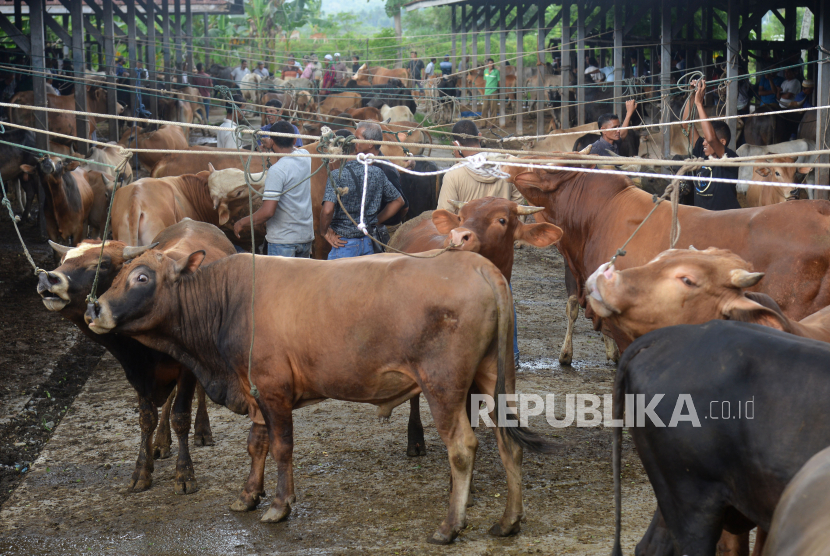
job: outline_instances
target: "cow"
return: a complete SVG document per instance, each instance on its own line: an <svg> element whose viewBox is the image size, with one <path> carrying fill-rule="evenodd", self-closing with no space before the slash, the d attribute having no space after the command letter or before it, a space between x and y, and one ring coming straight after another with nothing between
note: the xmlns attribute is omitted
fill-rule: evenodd
<svg viewBox="0 0 830 556"><path fill-rule="evenodd" d="M190 102L182 100L177 93L170 93L172 96L162 96L158 97L159 119L182 124L191 124L193 121L193 109ZM186 137L190 137L191 127L179 125Z"/></svg>
<svg viewBox="0 0 830 556"><path fill-rule="evenodd" d="M509 355L513 327L509 314L512 298L506 280L494 265L474 253L457 252L426 260L391 254L333 261L256 256L257 309L255 316L242 309L251 301L254 255L243 254L223 259L199 269L205 254L199 251L177 259L149 251L125 266L110 288L84 316L95 333L120 332L187 362L212 400L250 418L269 434L260 436L276 461L280 478L271 505L260 521L277 522L287 518L295 504L292 464L293 440L292 410L330 398L376 404L381 418L388 418L394 408L422 391L429 401L436 428L447 446L453 481L448 516L428 541L448 545L466 525L466 511L477 440L465 411L470 387L496 395L515 392L515 370ZM521 450L553 451L553 446L527 428L502 426L494 429L509 486L506 511L489 532L499 537L519 532L523 511L521 496ZM254 506L262 490L262 475L252 473L239 501ZM254 345L248 373L250 333L254 324L261 337ZM181 327L180 322L218 322L217 328ZM328 337L329 349L321 351L308 337ZM411 303L388 303L403 291L412 292ZM304 303L303 299L337 298L337 305ZM184 298L201 300L199 304L178 302ZM385 316L381 324L374 316L382 310ZM496 406L490 417L496 422L499 410Z"/></svg>
<svg viewBox="0 0 830 556"><path fill-rule="evenodd" d="M613 403L613 419L622 419L626 397L642 395L652 419L645 419L638 401L637 420L644 425L628 428L655 493L661 512L657 513L647 536L654 531L661 513L672 537L650 537L657 542L638 547L638 555L647 549L652 554L713 554L723 529L735 534L746 534L754 525L768 531L776 505L787 484L809 458L830 444L830 429L820 426L804 425L825 421L828 386L826 362L830 356L830 345L750 323L714 320L702 325L680 325L656 330L637 339L623 355L617 372ZM622 554L619 543L620 511L620 454L622 427L615 428L613 463L617 529L613 554ZM724 394L742 410L738 419L736 405L726 406ZM792 384L810 385L793 393ZM704 410L704 419L696 412Z"/></svg>
<svg viewBox="0 0 830 556"><path fill-rule="evenodd" d="M514 255L514 242L523 241L538 247L550 246L561 238L561 229L548 223L534 224L524 224L518 217L541 211L541 207L527 207L505 199L486 197L466 203L452 202L459 211L457 215L441 209L424 213L402 225L389 242L392 248L408 253L417 253L449 247L478 253L493 262L510 284ZM407 456L414 457L426 454L423 430L419 408L419 396L415 396L410 401Z"/></svg>
<svg viewBox="0 0 830 556"><path fill-rule="evenodd" d="M379 122L383 120L380 110L376 108L366 106L368 107L356 108L350 108L344 111L353 121L358 121L374 120Z"/></svg>
<svg viewBox="0 0 830 556"><path fill-rule="evenodd" d="M76 124L76 115L69 113L48 112L48 127L50 131L66 135L77 137ZM87 102L87 112L104 115L108 115L107 91L97 86L86 86ZM34 128L34 110L20 108L9 108L10 122ZM76 107L74 94L62 96L47 95L47 107L70 111L74 111ZM16 94L9 102L15 104L34 106L34 91L23 91ZM72 142L64 138L52 137L51 141L69 146ZM89 131L90 135L96 130L95 117L89 116ZM117 115L123 114L124 106L117 104Z"/></svg>
<svg viewBox="0 0 830 556"><path fill-rule="evenodd" d="M442 174L434 175L420 175L400 172L402 193L409 203L409 209L405 216L405 221L409 221L428 211L436 210L443 178ZM437 172L439 168L434 162L421 159L416 156L408 160L408 168L413 171L423 173ZM395 162L400 165L400 161Z"/></svg>
<svg viewBox="0 0 830 556"><path fill-rule="evenodd" d="M770 531L764 545L763 556L795 556L811 554L818 554L830 544L830 507L827 503L830 499L830 448L826 448L810 458L788 484L779 501L773 515Z"/></svg>
<svg viewBox="0 0 830 556"><path fill-rule="evenodd" d="M112 207L112 231L113 239L131 246L149 245L162 230L187 218L217 226L219 219L208 194L207 183L209 171L205 170L196 174L186 174L174 177L156 178L143 178L120 188L115 192Z"/></svg>
<svg viewBox="0 0 830 556"><path fill-rule="evenodd" d="M352 92L345 92L330 95L321 103L319 109L321 114L339 114L345 112L350 109L358 109L362 107L361 102L361 97L360 93Z"/></svg>
<svg viewBox="0 0 830 556"><path fill-rule="evenodd" d="M35 165L23 164L20 169L27 174L37 174L43 186L45 196L43 213L48 237L54 242L75 245L87 238L88 233L94 238L100 237L104 227L107 212L108 200L112 185L100 172L88 171L79 168L80 164L77 160L66 163L55 157L44 157Z"/></svg>
<svg viewBox="0 0 830 556"><path fill-rule="evenodd" d="M668 232L671 225L671 208L665 203L657 208L647 222L642 221L654 206L651 195L635 187L623 176L587 174L557 164L551 156L551 165L546 168L525 169L508 165L503 167L511 176L510 180L531 204L546 207L542 214L544 220L563 228L564 236L558 247L576 281L577 291L573 302L585 307L587 302L584 282L593 271L611 258L641 223L642 227L626 247L627 256L617 258L616 264L620 269L643 265L669 246ZM830 267L823 244L816 239L830 232L830 201L805 201L758 208L716 212L682 205L677 209L680 232L677 248L687 248L693 243L700 247L716 247L730 250L749 262L759 271L766 273L766 279L754 288L776 299L788 317L798 320L830 304ZM628 341L624 334L604 326L597 317L594 325L603 327L623 350ZM585 316L596 317L589 309ZM788 229L786 238L779 232ZM792 275L800 276L794 284Z"/></svg>
<svg viewBox="0 0 830 556"><path fill-rule="evenodd" d="M104 147L96 144L90 151L87 161L82 167L83 170L90 171L97 171L106 175L111 181L115 181L116 168L121 168L121 175L118 177L122 179L124 183L129 183L133 181L133 171L130 164L121 164L125 161L119 144L110 141L109 146Z"/></svg>
<svg viewBox="0 0 830 556"><path fill-rule="evenodd" d="M306 117L310 114L316 113L318 111L318 107L313 95L309 91L301 90L295 94L295 100L297 107L296 111L299 113L303 113Z"/></svg>
<svg viewBox="0 0 830 556"><path fill-rule="evenodd" d="M129 149L168 150L186 150L190 147L185 133L180 126L169 124L150 130L146 130L137 126L130 127L125 130L118 144L122 147ZM140 152L136 155L141 166L150 173L165 155L165 153L148 153Z"/></svg>
<svg viewBox="0 0 830 556"><path fill-rule="evenodd" d="M232 88L238 87L232 77L233 68L224 66L217 64L212 64L209 69L208 73L213 79L214 85L223 85Z"/></svg>
<svg viewBox="0 0 830 556"><path fill-rule="evenodd" d="M0 176L8 189L13 185L16 196L16 200L24 219L29 220L32 201L37 193L37 175L31 176L23 171L23 164L33 167L38 164L38 158L35 154L36 140L34 132L20 129L8 129L3 137L4 142L12 144L0 143Z"/></svg>
<svg viewBox="0 0 830 556"><path fill-rule="evenodd" d="M458 86L458 76L442 77L438 82L436 86L437 94L437 101L439 108L439 114L438 123L447 123L451 122L454 114L455 99L459 99L460 93Z"/></svg>
<svg viewBox="0 0 830 556"><path fill-rule="evenodd" d="M542 140L526 142L523 146L524 150L541 153L562 152L566 152L571 150L576 139L582 135L591 132L596 132L598 128L596 123L592 123L567 129L553 131Z"/></svg>
<svg viewBox="0 0 830 556"><path fill-rule="evenodd" d="M393 121L397 122L402 121L411 122L415 122L414 116L407 106L400 106L390 107L384 103L380 109L382 120L387 121Z"/></svg>
<svg viewBox="0 0 830 556"><path fill-rule="evenodd" d="M195 386L199 396L199 405L195 419L194 446L214 445L203 391L187 369L168 355L151 349L128 337L118 334L93 334L83 320L102 246L100 242L85 241L73 248L50 244L61 257L61 263L54 271L39 273L37 291L49 311L57 312L79 328L87 337L105 347L121 364L128 380L138 394L141 437L139 453L128 489L137 493L151 488L154 467L153 458L168 458L171 452L170 421L177 436L179 445L173 490L178 494L191 494L198 488L188 448L191 405ZM211 261L235 253L233 246L215 227L187 219L166 229L154 238L152 248L160 252L175 253L200 248L205 250L207 259ZM125 262L148 250L151 246L133 247L117 241L106 241L97 288L98 295L107 290ZM157 407L163 406L161 425L153 441L153 435L158 423Z"/></svg>
<svg viewBox="0 0 830 556"><path fill-rule="evenodd" d="M396 137L399 142L404 143L414 143L423 144L423 147L407 147L407 151L414 156L418 156L423 155L427 145L432 145L432 137L428 131L419 127L419 124L409 121L392 121L391 123L385 124L380 124L384 132L395 132L391 137ZM407 166L406 161L396 161L396 164ZM385 146L383 152L388 155L387 150L394 147Z"/></svg>
<svg viewBox="0 0 830 556"><path fill-rule="evenodd" d="M797 113L791 116L780 114L766 114L770 112L777 112L781 110L777 105L762 105L749 117L745 118L742 133L737 142L740 145L747 143L753 145L766 146L785 142L789 140L792 132L797 129L798 124L802 116Z"/></svg>
<svg viewBox="0 0 830 556"><path fill-rule="evenodd" d="M240 154L217 154L220 150L215 147L199 146L186 147L186 153L171 153L163 155L151 170L151 178L161 178L177 176L185 174L196 174L207 169L209 161L216 169L233 168L244 169L249 155L251 158L248 170L255 172L265 171L265 157L259 156L251 156L250 151L240 151Z"/></svg>
<svg viewBox="0 0 830 556"><path fill-rule="evenodd" d="M374 86L387 84L390 79L398 79L407 87L410 80L409 70L405 68L390 69L379 66L368 67L365 62L351 78L356 81L369 81L369 76L371 76L371 84Z"/></svg>
<svg viewBox="0 0 830 556"><path fill-rule="evenodd" d="M815 156L809 155L801 155L797 157L785 156L789 153L804 152L814 150L814 142L805 140L796 140L779 144L766 146L760 146L745 144L738 148L737 153L740 157L761 156L771 154L779 154L784 156L764 159L769 164L765 166L745 166L739 167L739 179L743 180L793 184L795 187L787 188L774 186L770 187L757 184L738 185L738 191L746 193L747 205L752 207L763 206L800 198L806 198L806 191L798 187L812 170L810 166L814 161ZM804 167L784 166L777 166L781 163L792 163L804 164Z"/></svg>
<svg viewBox="0 0 830 556"><path fill-rule="evenodd" d="M244 76L241 81L240 88L244 99L248 102L254 102L258 95L259 86L262 79L258 74L251 73Z"/></svg>
<svg viewBox="0 0 830 556"><path fill-rule="evenodd" d="M358 92L361 94L361 98L362 106L369 106L380 109L385 104L391 107L398 106L407 106L414 115L417 111L417 105L410 89L404 86L404 83L400 79L394 78L390 78L386 84L380 85L362 86L353 80L348 81L344 87L347 91Z"/></svg>

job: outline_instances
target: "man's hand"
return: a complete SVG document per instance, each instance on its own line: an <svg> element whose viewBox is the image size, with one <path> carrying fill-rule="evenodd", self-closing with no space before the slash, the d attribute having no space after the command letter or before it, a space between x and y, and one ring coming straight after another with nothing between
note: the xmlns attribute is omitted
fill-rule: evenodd
<svg viewBox="0 0 830 556"><path fill-rule="evenodd" d="M241 239L240 234L244 227L249 224L250 217L244 217L236 222L234 225L233 230L236 237Z"/></svg>
<svg viewBox="0 0 830 556"><path fill-rule="evenodd" d="M702 80L697 80L695 84L696 88L695 97L695 103L702 105L704 104L704 99L706 88L706 84L705 80L701 79Z"/></svg>
<svg viewBox="0 0 830 556"><path fill-rule="evenodd" d="M334 248L341 248L346 245L346 241L342 238L337 235L331 228L328 228L324 237L329 244Z"/></svg>
<svg viewBox="0 0 830 556"><path fill-rule="evenodd" d="M631 100L626 101L625 105L626 107L626 111L628 115L632 115L635 112L637 104L635 100L633 99L629 99Z"/></svg>

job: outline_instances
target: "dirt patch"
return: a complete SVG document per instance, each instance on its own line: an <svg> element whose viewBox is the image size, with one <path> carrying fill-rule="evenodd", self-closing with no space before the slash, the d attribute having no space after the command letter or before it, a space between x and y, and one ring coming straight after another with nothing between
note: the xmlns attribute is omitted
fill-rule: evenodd
<svg viewBox="0 0 830 556"><path fill-rule="evenodd" d="M406 457L407 406L396 409L388 423L379 423L373 406L331 401L294 411L296 507L287 521L276 525L258 522L268 505L267 499L253 512L241 514L228 511L248 473L249 461L245 448L249 422L213 404L208 404L216 446L191 449L200 491L183 497L172 494L175 458L156 460L153 488L137 495L126 490L137 451L139 435L134 395L116 361L105 355L27 477L0 510L0 553L7 554L297 554L608 554L614 534L610 430L604 428L550 427L543 415L530 418L530 425L561 446L553 457L525 453L523 484L527 518L518 537L493 539L486 531L504 511L506 482L492 431L481 428L474 476L475 504L468 511L468 526L452 546L440 549L425 542L445 517L449 487L447 452L436 432L424 401L422 406L428 454L419 458ZM590 394L601 396L611 391L615 367L605 362L603 341L583 317L578 322L573 367L561 368L556 361L564 331L565 290L561 258L555 250L526 248L517 251L513 285L517 304L520 344L524 366L518 376L518 391L543 395ZM655 506L652 490L627 437L623 463L624 549L628 554L645 531ZM266 468L266 489L272 496L277 473L270 459Z"/></svg>

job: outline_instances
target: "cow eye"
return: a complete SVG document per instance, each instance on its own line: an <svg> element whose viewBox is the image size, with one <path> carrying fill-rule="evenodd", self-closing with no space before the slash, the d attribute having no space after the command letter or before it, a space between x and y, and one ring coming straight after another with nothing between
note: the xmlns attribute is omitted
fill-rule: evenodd
<svg viewBox="0 0 830 556"><path fill-rule="evenodd" d="M502 218L500 218L499 221L500 224L505 225L506 223L506 219Z"/></svg>
<svg viewBox="0 0 830 556"><path fill-rule="evenodd" d="M136 278L136 281L142 283L148 282L148 278L147 275L143 274L139 274Z"/></svg>
<svg viewBox="0 0 830 556"><path fill-rule="evenodd" d="M691 287L695 286L695 284L689 277L685 276L684 276L680 278L683 283L687 286Z"/></svg>
<svg viewBox="0 0 830 556"><path fill-rule="evenodd" d="M781 177L780 172L776 171L775 173L776 177Z"/></svg>

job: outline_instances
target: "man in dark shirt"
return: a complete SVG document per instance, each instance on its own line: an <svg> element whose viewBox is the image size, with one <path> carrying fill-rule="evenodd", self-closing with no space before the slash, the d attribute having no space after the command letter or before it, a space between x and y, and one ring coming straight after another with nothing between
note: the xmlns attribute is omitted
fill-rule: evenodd
<svg viewBox="0 0 830 556"><path fill-rule="evenodd" d="M388 219L378 228L383 228L387 225L393 226L402 223L409 209L409 203L403 192L399 171L395 167L385 164L376 164L375 166L381 169L389 181L402 197L404 204L402 208ZM382 141L383 137L382 130L378 124L370 122L361 122L356 128L360 131L359 135L364 139ZM383 156L380 146L371 143L355 141L355 153L361 153L372 154L377 157ZM385 204L381 204L381 210L385 209Z"/></svg>
<svg viewBox="0 0 830 556"><path fill-rule="evenodd" d="M636 101L629 99L626 103L626 116L620 130L620 121L617 115L609 113L601 115L597 122L601 135L600 139L592 145L590 154L598 156L610 156L619 155L619 142L627 136L628 132L627 128L636 109Z"/></svg>
<svg viewBox="0 0 830 556"><path fill-rule="evenodd" d="M417 52L413 50L410 54L410 60L408 64L408 68L410 73L410 77L415 83L418 88L421 88L422 71L425 67L423 61L417 58Z"/></svg>
<svg viewBox="0 0 830 556"><path fill-rule="evenodd" d="M704 105L704 98L706 85L704 80L690 83L697 88L694 101L701 123L703 137L699 137L694 125L682 124L690 135L690 140L694 142L693 157L711 159L734 158L738 155L727 147L731 139L731 132L728 125L722 121L708 121ZM719 182L717 178L738 179L739 167L711 166L702 166L695 175L710 179L693 182L690 188L693 192L693 205L711 210L727 210L740 208L737 198L736 184ZM684 122L689 119L690 104L687 104L683 117Z"/></svg>

